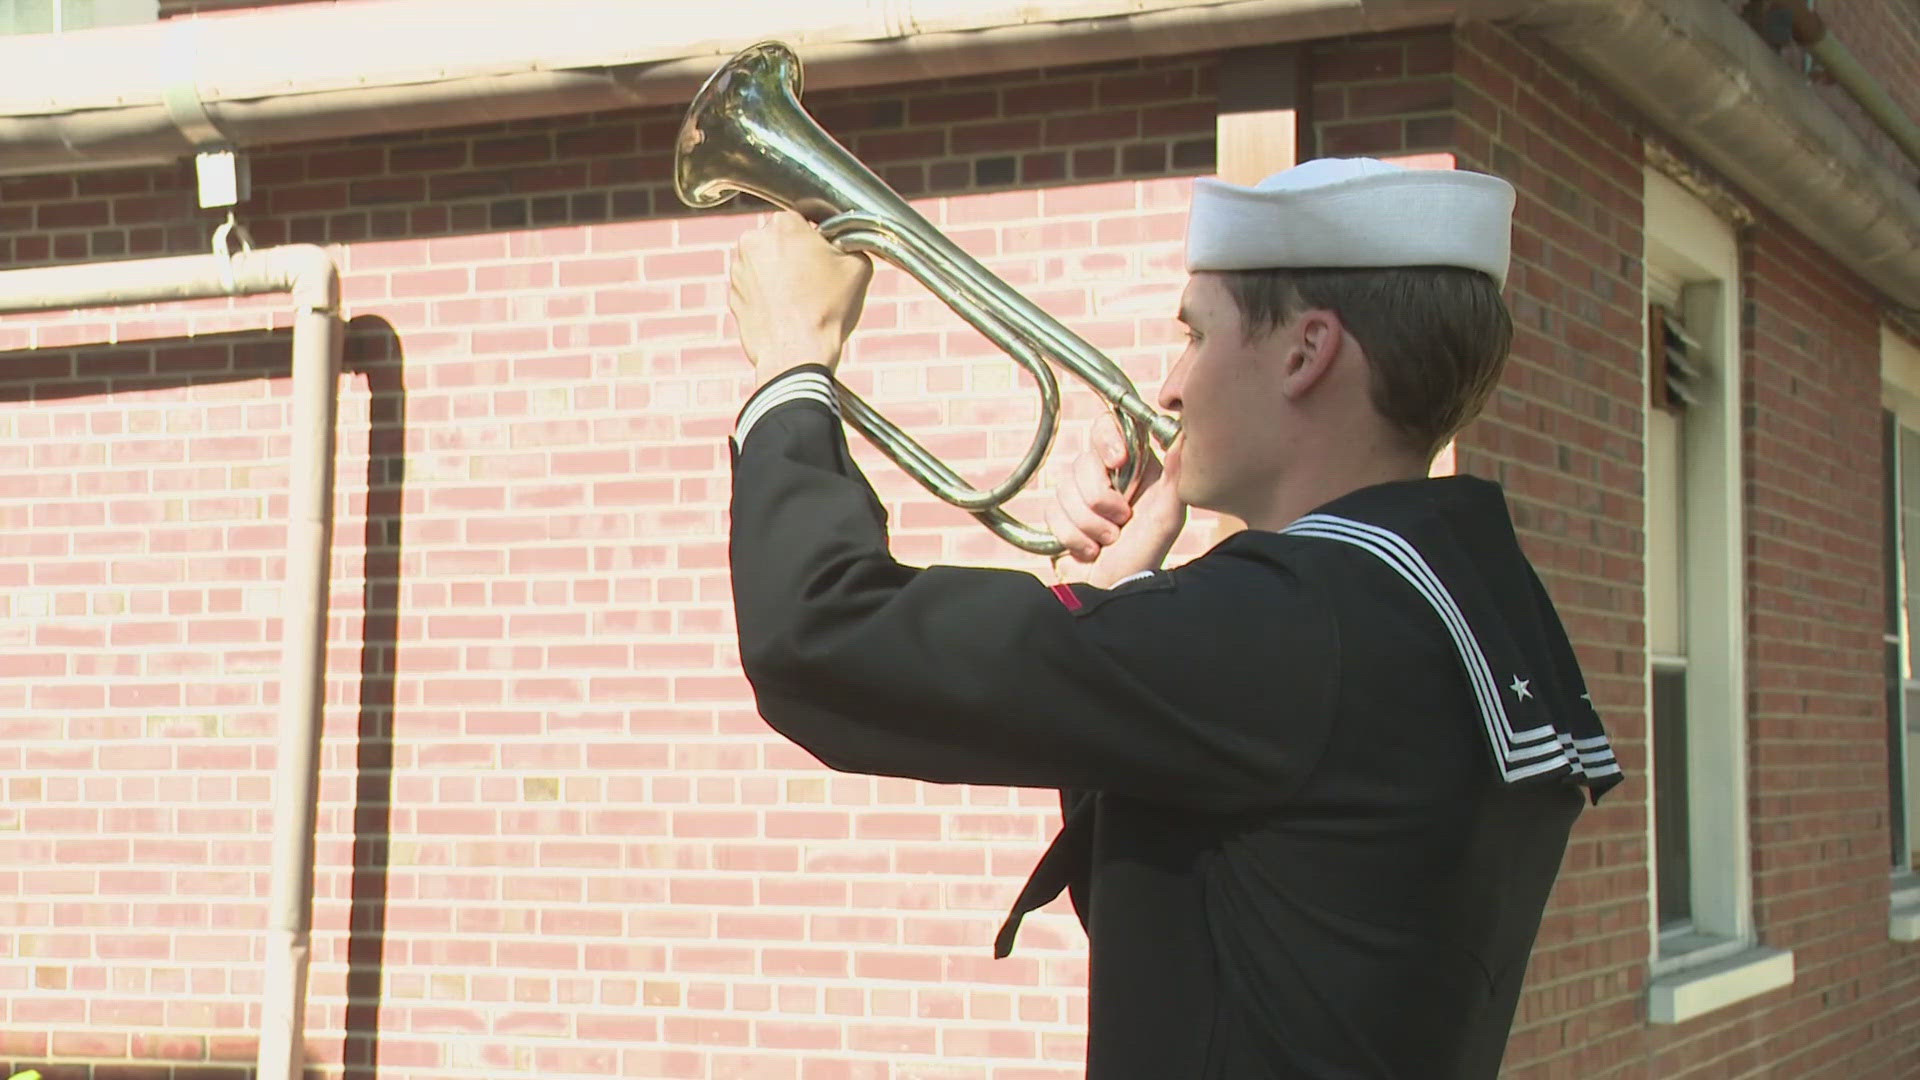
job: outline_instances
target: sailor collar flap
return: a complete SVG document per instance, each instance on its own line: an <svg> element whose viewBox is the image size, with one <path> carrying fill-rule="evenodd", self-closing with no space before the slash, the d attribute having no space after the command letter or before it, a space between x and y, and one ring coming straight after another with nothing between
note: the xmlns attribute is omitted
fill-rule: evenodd
<svg viewBox="0 0 1920 1080"><path fill-rule="evenodd" d="M1550 780L1583 785L1594 801L1624 779L1557 615L1515 540L1499 487L1465 477L1440 481L1416 481L1364 489L1292 522L1280 534L1343 544L1373 556L1404 581L1431 607L1452 643L1475 703L1497 773L1508 783Z"/></svg>

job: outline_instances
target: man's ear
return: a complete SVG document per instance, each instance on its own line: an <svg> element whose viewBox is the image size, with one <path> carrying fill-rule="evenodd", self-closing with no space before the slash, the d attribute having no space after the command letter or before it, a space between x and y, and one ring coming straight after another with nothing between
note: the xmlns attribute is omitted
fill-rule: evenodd
<svg viewBox="0 0 1920 1080"><path fill-rule="evenodd" d="M1297 317L1296 334L1285 360L1284 392L1291 398L1297 399L1311 391L1329 371L1343 344L1344 328L1335 314L1325 310L1308 310Z"/></svg>

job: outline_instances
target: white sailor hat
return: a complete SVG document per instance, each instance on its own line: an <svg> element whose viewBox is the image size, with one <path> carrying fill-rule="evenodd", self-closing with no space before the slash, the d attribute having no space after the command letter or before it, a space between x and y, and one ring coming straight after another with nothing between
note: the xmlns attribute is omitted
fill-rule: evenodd
<svg viewBox="0 0 1920 1080"><path fill-rule="evenodd" d="M1270 176L1250 188L1207 177L1195 180L1186 251L1188 271L1299 268L1454 266L1483 271L1504 287L1509 265L1514 188L1498 177L1466 171L1411 169L1370 158L1327 158L1312 160Z"/></svg>

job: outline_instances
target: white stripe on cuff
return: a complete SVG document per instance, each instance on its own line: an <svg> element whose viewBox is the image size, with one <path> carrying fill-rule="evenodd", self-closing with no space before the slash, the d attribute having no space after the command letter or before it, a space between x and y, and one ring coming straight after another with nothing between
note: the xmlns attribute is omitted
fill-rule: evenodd
<svg viewBox="0 0 1920 1080"><path fill-rule="evenodd" d="M819 371L796 370L778 377L764 387L738 419L733 437L736 445L742 445L749 432L764 416L780 405L799 400L812 400L825 405L838 417L841 410L831 380Z"/></svg>

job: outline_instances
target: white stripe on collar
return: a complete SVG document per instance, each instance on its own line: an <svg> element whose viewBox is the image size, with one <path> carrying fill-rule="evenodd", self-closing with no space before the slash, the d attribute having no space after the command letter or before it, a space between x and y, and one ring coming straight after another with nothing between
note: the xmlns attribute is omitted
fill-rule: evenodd
<svg viewBox="0 0 1920 1080"><path fill-rule="evenodd" d="M818 371L795 369L779 376L764 386L744 410L737 422L733 438L737 447L742 444L752 428L771 411L780 405L799 400L812 400L825 405L838 417L840 413L840 407L832 379Z"/></svg>
<svg viewBox="0 0 1920 1080"><path fill-rule="evenodd" d="M1452 638L1476 698L1497 768L1508 782L1567 768L1576 776L1602 776L1620 771L1605 737L1577 740L1558 732L1549 724L1515 732L1485 655L1455 600L1415 547L1389 529L1332 515L1314 514L1301 518L1279 531L1285 534L1316 537L1342 542L1371 553L1414 586L1436 611Z"/></svg>

